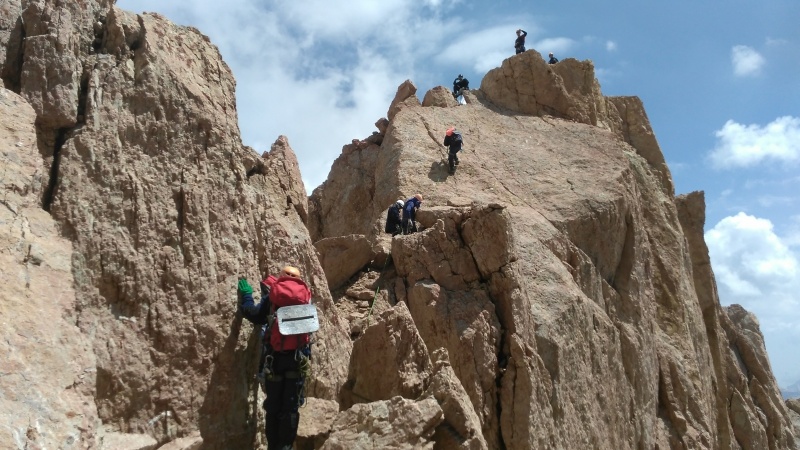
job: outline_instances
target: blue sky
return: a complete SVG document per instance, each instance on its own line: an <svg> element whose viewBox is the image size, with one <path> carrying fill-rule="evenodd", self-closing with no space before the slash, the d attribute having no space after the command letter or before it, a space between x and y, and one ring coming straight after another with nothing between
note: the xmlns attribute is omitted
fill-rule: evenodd
<svg viewBox="0 0 800 450"><path fill-rule="evenodd" d="M671 170L678 194L704 190L707 204L706 236L722 304L740 303L759 317L775 375L782 387L800 380L800 359L795 348L800 339L800 86L800 3L796 0L723 0L656 2L624 1L531 1L375 0L281 2L260 0L185 0L179 3L156 0L118 0L119 7L135 12L157 12L180 24L196 26L216 44L236 76L239 120L244 143L263 153L280 134L286 135L297 154L308 192L325 180L331 165L345 143L371 135L376 120L384 116L397 86L407 78L415 82L421 94L436 85L450 86L455 75L462 72L476 88L484 74L512 54L516 28L528 30L527 46L544 54L553 51L557 57L593 60L604 95L634 95L641 98Z"/></svg>

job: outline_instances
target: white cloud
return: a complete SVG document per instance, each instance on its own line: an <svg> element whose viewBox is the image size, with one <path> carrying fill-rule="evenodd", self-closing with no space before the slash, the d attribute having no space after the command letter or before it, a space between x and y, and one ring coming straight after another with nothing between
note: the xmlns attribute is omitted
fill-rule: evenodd
<svg viewBox="0 0 800 450"><path fill-rule="evenodd" d="M613 52L617 50L617 46L616 42L610 40L606 42L606 50L610 52Z"/></svg>
<svg viewBox="0 0 800 450"><path fill-rule="evenodd" d="M715 132L718 142L710 156L713 164L718 168L747 167L769 160L787 163L797 163L800 159L800 118L785 116L779 118L763 127L755 124L749 125L743 125L730 120L726 122L722 129Z"/></svg>
<svg viewBox="0 0 800 450"><path fill-rule="evenodd" d="M732 48L731 53L731 58L734 70L734 74L738 76L754 76L759 74L766 61L764 57L760 55L757 51L750 47L741 45L737 45Z"/></svg>
<svg viewBox="0 0 800 450"><path fill-rule="evenodd" d="M743 281L751 281L760 286L784 284L788 282L797 282L800 269L797 258L773 231L773 225L769 220L757 218L740 212L737 216L726 217L705 235L715 269L726 269L729 274ZM732 287L731 294L742 295Z"/></svg>
<svg viewBox="0 0 800 450"><path fill-rule="evenodd" d="M765 337L773 368L777 377L787 379L798 371L796 360L785 355L796 354L794 347L800 336L800 255L788 245L786 241L774 233L772 221L740 213L723 219L705 234L713 269L716 277L720 300L723 305L738 303L757 315Z"/></svg>

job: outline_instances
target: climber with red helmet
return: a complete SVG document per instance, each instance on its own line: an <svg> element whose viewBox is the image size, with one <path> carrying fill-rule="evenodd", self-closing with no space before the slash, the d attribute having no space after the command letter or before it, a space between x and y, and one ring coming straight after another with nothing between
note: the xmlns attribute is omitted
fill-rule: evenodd
<svg viewBox="0 0 800 450"><path fill-rule="evenodd" d="M246 319L256 325L262 325L263 338L261 362L258 378L266 396L262 406L266 412L265 431L268 449L291 449L296 436L299 423L299 408L304 402L305 381L310 372L310 333L288 333L275 318L280 316L279 308L310 304L311 292L308 286L301 278L300 271L294 266L285 266L277 277L270 275L261 281L261 301L256 304L253 298L253 289L245 278L240 278L237 287L239 302L239 310Z"/></svg>
<svg viewBox="0 0 800 450"><path fill-rule="evenodd" d="M402 226L403 234L410 234L417 231L416 220L416 212L421 206L423 198L421 194L417 194L406 201L403 209Z"/></svg>
<svg viewBox="0 0 800 450"><path fill-rule="evenodd" d="M453 127L451 127L446 130L446 135L444 139L443 146L449 147L448 154L448 162L450 174L455 174L455 166L459 165L459 160L457 156L457 153L462 150L463 138L461 134Z"/></svg>

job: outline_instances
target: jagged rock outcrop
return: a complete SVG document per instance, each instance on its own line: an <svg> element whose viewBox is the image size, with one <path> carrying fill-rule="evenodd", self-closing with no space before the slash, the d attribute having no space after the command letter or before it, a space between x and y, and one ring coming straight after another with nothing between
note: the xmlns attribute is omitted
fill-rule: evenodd
<svg viewBox="0 0 800 450"><path fill-rule="evenodd" d="M735 325L720 305L702 236L702 203L674 199L671 178L640 101L634 97L608 98L601 94L590 62L566 61L549 68L535 51L511 57L485 77L479 91L470 91L468 105L448 108L405 104L392 114L381 145L351 147L335 162L327 181L311 195L318 239L356 233L378 242L390 241L381 231L385 208L396 199L422 193L425 198L418 218L423 232L391 239L394 278L380 285L391 290L389 301L406 302L426 348L445 348L489 448L751 448L797 448L794 432L755 341L742 337L759 335L746 325ZM441 140L450 125L464 134L465 147L456 175L448 175ZM373 202L332 214L324 213L340 195L356 191ZM359 355L366 354L371 327L354 341ZM380 389L399 391L400 381ZM361 217L345 225L340 217ZM362 376L361 390L370 390ZM402 336L415 334L405 327Z"/></svg>
<svg viewBox="0 0 800 450"><path fill-rule="evenodd" d="M694 281L709 337L716 380L728 381L717 385L716 394L718 435L721 447L730 448L737 444L745 448L792 448L792 438L786 430L791 430L786 408L775 380L772 375L763 340L756 318L737 304L720 310L719 301L706 245L703 238L705 215L705 205L703 193L696 192L676 198L680 220L691 253Z"/></svg>
<svg viewBox="0 0 800 450"><path fill-rule="evenodd" d="M316 338L315 370L307 394L334 400L345 380L351 346L346 325L339 320L306 226L308 206L296 159L283 136L261 158L241 143L237 122L233 77L214 46L196 29L176 26L157 14L132 15L105 1L60 2L51 0L24 2L3 7L3 82L31 104L36 114L36 140L23 150L38 149L44 161L29 190L41 203L40 216L51 214L61 234L72 243L72 253L60 258L72 265L59 268L74 275L74 287L61 290L60 304L52 306L52 323L65 322L82 331L91 360L65 350L63 357L75 361L50 372L74 381L73 392L82 393L78 376L87 376L91 400L84 408L95 408L103 427L92 422L90 412L76 411L59 425L67 429L80 420L90 421L76 437L83 446L101 445L104 433L146 434L160 444L183 436L206 448L250 448L263 439L255 371L259 353L258 333L236 313L235 285L240 275L254 283L288 262L298 266L311 287L320 315L321 329ZM69 412L55 402L52 421ZM71 384L42 380L51 389L64 389ZM11 342L13 355L21 351L26 339ZM76 350L82 341L64 336ZM14 159L22 150L3 148ZM39 277L30 283L39 287L46 281ZM16 366L15 374L24 373L24 366ZM40 295L23 287L25 295ZM50 441L31 439L38 446ZM71 284L65 278L54 285Z"/></svg>

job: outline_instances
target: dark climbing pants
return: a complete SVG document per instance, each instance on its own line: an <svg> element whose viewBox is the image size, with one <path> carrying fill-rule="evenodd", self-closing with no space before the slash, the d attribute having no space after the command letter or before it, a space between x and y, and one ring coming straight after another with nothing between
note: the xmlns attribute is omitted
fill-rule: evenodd
<svg viewBox="0 0 800 450"><path fill-rule="evenodd" d="M448 162L450 171L452 172L455 170L455 166L459 164L459 160L457 156L457 152L449 152L448 155Z"/></svg>
<svg viewBox="0 0 800 450"><path fill-rule="evenodd" d="M266 399L263 405L266 412L265 432L268 445L268 450L291 449L296 436L299 422L299 410L300 394L303 387L304 381L299 372L299 363L296 359L295 351L273 352L272 370L273 376L268 378L265 382Z"/></svg>
<svg viewBox="0 0 800 450"><path fill-rule="evenodd" d="M524 46L525 45L521 46L515 47L516 51L516 54L522 53L526 51L526 50Z"/></svg>
<svg viewBox="0 0 800 450"><path fill-rule="evenodd" d="M403 218L402 221L402 230L403 234L410 234L418 231L417 228L416 223L414 219Z"/></svg>

